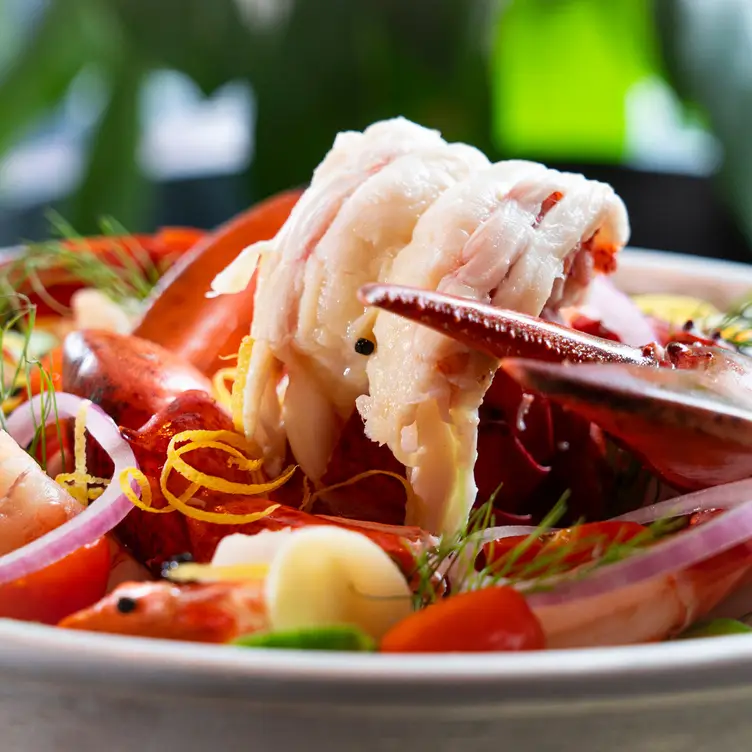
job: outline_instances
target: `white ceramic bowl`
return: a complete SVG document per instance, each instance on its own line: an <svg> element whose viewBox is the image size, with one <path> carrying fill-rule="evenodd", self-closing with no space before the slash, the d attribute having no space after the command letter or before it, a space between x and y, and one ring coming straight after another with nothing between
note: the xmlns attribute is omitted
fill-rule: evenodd
<svg viewBox="0 0 752 752"><path fill-rule="evenodd" d="M631 647L517 654L417 657L256 651L94 635L0 620L0 751L5 752L198 752L204 750L258 752L324 751L343 752L394 750L405 752L695 752L710 750L737 752L752 749L752 639L742 636ZM618 279L627 291L692 292L722 305L752 289L752 267L667 254L632 251L625 253Z"/></svg>

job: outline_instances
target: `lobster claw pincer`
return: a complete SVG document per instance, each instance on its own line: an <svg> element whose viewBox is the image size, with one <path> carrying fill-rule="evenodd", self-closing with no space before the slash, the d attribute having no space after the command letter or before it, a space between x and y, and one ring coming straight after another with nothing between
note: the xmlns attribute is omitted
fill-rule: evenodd
<svg viewBox="0 0 752 752"><path fill-rule="evenodd" d="M683 490L693 490L752 477L752 360L742 355L716 347L670 343L663 349L655 343L637 348L580 332L530 316L434 292L378 284L361 289L361 301L433 328L472 348L502 360L501 368L526 391L546 397L599 426L636 455L671 485Z"/></svg>
<svg viewBox="0 0 752 752"><path fill-rule="evenodd" d="M526 390L546 397L596 424L635 454L670 484L681 490L695 490L748 478L752 475L752 404L749 391L740 399L732 399L723 375L714 376L703 370L675 369L648 369L637 366L598 364L565 365L513 358L502 361L501 368Z"/></svg>
<svg viewBox="0 0 752 752"><path fill-rule="evenodd" d="M518 312L501 309L474 301L431 291L385 284L372 284L361 288L359 297L364 304L377 307L432 328L470 347L499 359L518 355L551 362L588 362L621 363L640 365L657 365L661 362L654 345L638 348L573 330L567 327Z"/></svg>

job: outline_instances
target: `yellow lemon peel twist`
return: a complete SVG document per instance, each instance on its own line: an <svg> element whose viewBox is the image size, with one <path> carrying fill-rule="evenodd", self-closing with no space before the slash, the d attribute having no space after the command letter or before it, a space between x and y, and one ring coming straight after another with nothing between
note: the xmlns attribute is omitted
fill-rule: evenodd
<svg viewBox="0 0 752 752"><path fill-rule="evenodd" d="M205 522L234 525L255 522L272 513L280 505L271 503L263 512L243 514L205 511L190 503L191 499L200 488L236 495L254 496L277 488L289 480L297 468L292 466L276 479L262 483L240 483L204 473L191 466L182 456L198 449L213 449L229 454L228 465L234 465L249 472L255 471L262 461L248 456L253 450L253 444L242 435L229 431L188 430L174 435L168 445L167 458L160 476L160 488L168 507L155 509L148 478L137 468L128 468L122 472L119 479L124 495L136 506L144 511L158 513L177 510L190 517ZM168 479L173 471L190 482L188 489L178 497L168 487ZM141 496L131 487L134 481L139 488Z"/></svg>
<svg viewBox="0 0 752 752"><path fill-rule="evenodd" d="M243 398L249 370L253 345L253 339L249 336L245 336L241 342L237 357L237 366L235 370L235 376L231 392L230 407L235 429L238 433L243 433Z"/></svg>
<svg viewBox="0 0 752 752"><path fill-rule="evenodd" d="M81 405L76 415L74 426L74 471L70 473L60 473L55 477L55 481L62 486L78 501L85 506L90 502L101 496L110 480L90 475L87 470L86 439L86 418L90 404L88 402Z"/></svg>
<svg viewBox="0 0 752 752"><path fill-rule="evenodd" d="M233 367L229 367L218 370L212 378L213 394L214 397L220 405L229 411L232 411L232 394L227 385L228 381L234 383L237 377L237 368Z"/></svg>

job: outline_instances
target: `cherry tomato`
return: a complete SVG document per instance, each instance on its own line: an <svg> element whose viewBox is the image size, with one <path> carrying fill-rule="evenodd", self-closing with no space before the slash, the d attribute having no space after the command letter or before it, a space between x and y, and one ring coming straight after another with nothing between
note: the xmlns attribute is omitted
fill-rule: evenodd
<svg viewBox="0 0 752 752"><path fill-rule="evenodd" d="M109 577L111 555L108 541L104 537L75 551L58 562L18 580L0 585L0 617L55 624L68 615L92 605L104 595Z"/></svg>
<svg viewBox="0 0 752 752"><path fill-rule="evenodd" d="M483 652L537 650L545 649L545 636L539 622L522 595L510 587L493 587L449 597L411 615L395 626L382 638L380 652L393 653L459 652Z"/></svg>
<svg viewBox="0 0 752 752"><path fill-rule="evenodd" d="M647 528L639 523L618 521L604 521L593 523L584 524L564 529L553 534L547 543L547 549L559 547L566 547L567 553L563 560L573 566L590 562L599 558L600 552L610 545L625 543L641 535L646 535Z"/></svg>

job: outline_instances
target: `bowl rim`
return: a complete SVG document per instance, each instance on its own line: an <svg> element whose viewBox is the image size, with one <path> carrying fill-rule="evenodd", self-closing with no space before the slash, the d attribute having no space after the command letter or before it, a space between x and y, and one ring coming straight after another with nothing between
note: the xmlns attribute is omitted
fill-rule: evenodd
<svg viewBox="0 0 752 752"><path fill-rule="evenodd" d="M145 684L153 690L164 686L182 693L242 694L262 685L266 699L291 700L291 686L310 691L311 685L341 689L352 703L360 701L357 688L388 689L391 699L410 696L413 702L465 704L491 698L519 701L547 698L562 700L689 691L690 687L752 686L752 638L744 635L633 646L584 648L523 653L428 655L395 655L259 650L67 631L43 625L0 619L0 675L47 681L64 677L71 681L107 681L109 686ZM623 256L623 270L632 274L655 271L674 273L685 279L714 278L721 284L736 283L752 285L752 265L641 249L628 249ZM461 685L463 691L447 697L447 688ZM370 693L363 701L374 702Z"/></svg>

